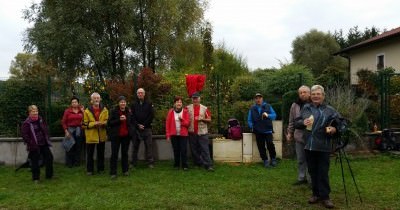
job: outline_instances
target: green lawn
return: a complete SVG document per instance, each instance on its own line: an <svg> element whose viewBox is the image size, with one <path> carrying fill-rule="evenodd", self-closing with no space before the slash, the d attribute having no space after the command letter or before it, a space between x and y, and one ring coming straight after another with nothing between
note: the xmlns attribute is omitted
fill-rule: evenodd
<svg viewBox="0 0 400 210"><path fill-rule="evenodd" d="M55 165L55 180L42 180L39 184L32 183L28 169L23 169L18 172L14 172L14 168L0 166L0 209L323 209L321 204L308 205L307 201L311 193L310 189L306 186L294 186L290 185L296 180L296 162L292 160L283 160L277 168L267 170L259 164L216 164L214 173L198 168L191 168L188 172L173 170L171 162L157 162L155 169L148 169L143 165L139 165L138 169L132 170L129 177L120 176L115 180L111 180L108 174L96 175L87 178L83 167L79 168L69 169L61 165ZM351 158L351 164L363 198L363 204L359 200L347 168L345 170L351 209L400 209L400 158L388 155L379 155L374 157L364 158ZM340 165L332 158L330 175L332 192L331 197L337 209L346 209L346 205L340 169ZM42 177L44 172L42 168Z"/></svg>

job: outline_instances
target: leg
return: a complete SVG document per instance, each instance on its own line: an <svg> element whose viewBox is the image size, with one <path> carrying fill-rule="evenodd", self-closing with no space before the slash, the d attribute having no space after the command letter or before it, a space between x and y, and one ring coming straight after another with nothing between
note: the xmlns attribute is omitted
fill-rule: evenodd
<svg viewBox="0 0 400 210"><path fill-rule="evenodd" d="M128 151L130 142L130 138L128 137L123 137L121 141L121 161L122 171L123 173L128 172L129 168L128 157Z"/></svg>
<svg viewBox="0 0 400 210"><path fill-rule="evenodd" d="M144 139L145 147L146 159L148 164L151 165L154 163L153 153L152 130L150 129L145 129Z"/></svg>
<svg viewBox="0 0 400 210"><path fill-rule="evenodd" d="M273 142L273 138L271 132L270 134L266 134L265 136L266 140L266 143L269 154L271 160L275 160L276 158L276 153L275 146Z"/></svg>
<svg viewBox="0 0 400 210"><path fill-rule="evenodd" d="M74 150L74 164L75 166L79 166L81 161L81 154L82 142L82 138L81 136L77 136L75 139L75 144L73 148Z"/></svg>
<svg viewBox="0 0 400 210"><path fill-rule="evenodd" d="M40 178L40 168L39 163L40 155L39 151L30 151L28 155L29 161L30 161L32 176L32 180L39 180Z"/></svg>
<svg viewBox="0 0 400 210"><path fill-rule="evenodd" d="M136 166L138 159L138 153L141 141L139 137L138 139L137 133L135 133L133 138L132 139L132 146L133 144L132 153L132 162L131 162L133 166Z"/></svg>
<svg viewBox="0 0 400 210"><path fill-rule="evenodd" d="M93 173L94 169L94 162L93 158L95 147L96 144L86 144L87 156L87 172L89 173Z"/></svg>
<svg viewBox="0 0 400 210"><path fill-rule="evenodd" d="M183 169L184 168L188 168L187 157L187 145L188 137L186 136L181 136L180 139L180 155Z"/></svg>
<svg viewBox="0 0 400 210"><path fill-rule="evenodd" d="M315 153L317 152L306 150L305 151L308 169L311 179L312 184L312 188L313 196L320 197L320 195L318 187L318 164L317 166L318 161L318 157Z"/></svg>
<svg viewBox="0 0 400 210"><path fill-rule="evenodd" d="M307 166L306 160L304 147L305 147L304 143L296 142L296 152L298 167L298 181L303 181L307 180L306 174Z"/></svg>
<svg viewBox="0 0 400 210"><path fill-rule="evenodd" d="M43 154L43 159L46 170L46 177L47 179L51 179L53 176L53 156L51 151L49 147L47 146L42 146L40 147L41 151L42 156Z"/></svg>
<svg viewBox="0 0 400 210"><path fill-rule="evenodd" d="M179 147L180 145L179 140L180 142L180 137L178 136L171 136L171 143L173 148L174 160L174 167L179 168L180 166L180 149Z"/></svg>
<svg viewBox="0 0 400 210"><path fill-rule="evenodd" d="M261 134L256 134L256 141L260 156L263 161L268 160L266 153L265 140L266 142L265 135Z"/></svg>
<svg viewBox="0 0 400 210"><path fill-rule="evenodd" d="M329 183L329 171L330 161L329 157L330 153L326 152L319 152L318 165L318 173L320 178L318 184L320 196L322 200L328 200L329 198L330 191L331 191Z"/></svg>
<svg viewBox="0 0 400 210"><path fill-rule="evenodd" d="M98 172L103 172L105 167L104 164L104 160L105 146L105 142L99 142L97 145L97 168Z"/></svg>
<svg viewBox="0 0 400 210"><path fill-rule="evenodd" d="M195 134L189 134L189 141L191 152L193 163L198 166L201 166L200 154L199 149L198 136Z"/></svg>
<svg viewBox="0 0 400 210"><path fill-rule="evenodd" d="M119 149L121 141L119 137L116 138L111 140L111 150L110 167L110 175L116 175L117 173L117 167L118 157Z"/></svg>
<svg viewBox="0 0 400 210"><path fill-rule="evenodd" d="M209 148L209 142L208 135L202 135L198 137L198 139L201 151L200 155L202 162L203 160L202 164L207 168L209 168L213 166L213 164L210 157Z"/></svg>

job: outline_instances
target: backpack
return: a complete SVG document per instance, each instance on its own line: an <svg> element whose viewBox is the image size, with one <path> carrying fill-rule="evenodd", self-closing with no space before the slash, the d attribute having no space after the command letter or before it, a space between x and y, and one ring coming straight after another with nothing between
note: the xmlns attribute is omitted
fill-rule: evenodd
<svg viewBox="0 0 400 210"><path fill-rule="evenodd" d="M227 134L228 139L237 140L243 139L242 138L242 130L239 121L236 119L233 118L228 120L228 136Z"/></svg>

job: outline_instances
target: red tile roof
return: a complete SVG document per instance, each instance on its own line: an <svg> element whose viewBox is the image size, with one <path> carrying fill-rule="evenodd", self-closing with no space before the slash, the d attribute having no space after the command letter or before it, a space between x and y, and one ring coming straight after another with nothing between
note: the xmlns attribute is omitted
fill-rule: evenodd
<svg viewBox="0 0 400 210"><path fill-rule="evenodd" d="M400 36L400 27L399 27L383 33L377 36L373 37L369 39L356 44L346 48L334 54L336 55L348 52L355 49L363 47L369 45L373 43L379 42L393 37Z"/></svg>

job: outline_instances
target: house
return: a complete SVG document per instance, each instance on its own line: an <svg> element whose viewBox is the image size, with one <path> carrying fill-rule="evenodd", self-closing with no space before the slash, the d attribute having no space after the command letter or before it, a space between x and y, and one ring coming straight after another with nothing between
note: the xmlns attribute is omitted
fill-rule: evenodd
<svg viewBox="0 0 400 210"><path fill-rule="evenodd" d="M376 71L388 67L393 67L399 74L400 66L400 27L399 27L383 33L379 35L364 41L341 50L335 54L349 59L350 73L350 82L352 86L358 84L358 78L356 74L360 69L367 69L372 71Z"/></svg>

